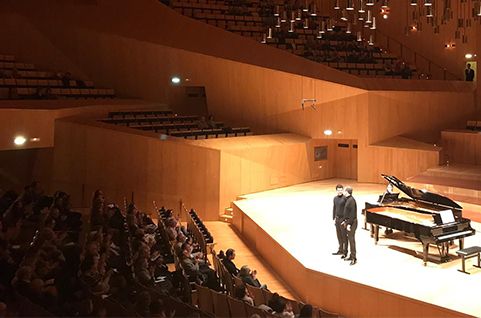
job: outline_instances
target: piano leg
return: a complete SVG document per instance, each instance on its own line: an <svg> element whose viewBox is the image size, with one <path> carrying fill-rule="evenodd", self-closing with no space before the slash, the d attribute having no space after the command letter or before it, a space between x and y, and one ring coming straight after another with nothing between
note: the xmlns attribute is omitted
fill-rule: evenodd
<svg viewBox="0 0 481 318"><path fill-rule="evenodd" d="M377 246L377 244L379 240L379 225L376 225L372 224L370 225L374 227L374 235L375 243Z"/></svg>
<svg viewBox="0 0 481 318"><path fill-rule="evenodd" d="M424 266L428 265L427 264L427 262L429 247L429 243L426 243L422 242L423 246L423 258Z"/></svg>
<svg viewBox="0 0 481 318"><path fill-rule="evenodd" d="M463 249L464 247L464 238L460 238L459 241L459 250Z"/></svg>

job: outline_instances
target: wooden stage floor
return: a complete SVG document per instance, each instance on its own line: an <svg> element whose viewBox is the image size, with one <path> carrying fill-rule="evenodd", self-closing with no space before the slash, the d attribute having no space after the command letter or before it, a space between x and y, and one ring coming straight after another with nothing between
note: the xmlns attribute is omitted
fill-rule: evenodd
<svg viewBox="0 0 481 318"><path fill-rule="evenodd" d="M309 183L243 196L239 200L234 202L234 225L248 242L256 246L257 251L304 300L346 316L383 315L387 312L375 309L347 306L341 301L343 289L337 285L347 281L370 289L369 293L377 292L377 304L382 307L383 295L389 295L389 301L397 303L391 299L400 295L402 299L400 307L412 304L413 308L420 308L419 316L431 315L440 313L444 316L455 316L459 313L481 317L481 304L478 293L481 287L481 269L471 266L477 259L467 260L467 268L471 275L464 274L458 271L461 267L461 260L456 258L457 246L452 246L450 252L454 259L447 263L428 262L427 266L422 266L422 244L415 239L407 238L397 231L388 238L380 230L380 241L376 246L368 231L363 230L364 218L360 213L366 201L375 202L379 194L383 193L385 186L377 184L359 184L350 180L331 179L322 181ZM332 201L337 183L350 184L354 189L353 195L357 201L359 226L356 235L358 263L353 266L330 253L337 251L338 244L332 217ZM339 283L327 283L327 278L321 278L322 282L336 286L332 293L339 295L329 296L329 290L319 291L323 296L316 297L316 291L302 290L318 288L311 282L313 273L336 279ZM477 234L465 239L465 247L481 245L481 223L472 222L472 226L477 230ZM390 312L393 316L408 315L413 312L407 309L393 308ZM357 293L363 293L362 288L359 292L355 291L348 297L363 297ZM437 255L437 249L431 246L430 255ZM297 273L304 266L307 276ZM481 205L474 208L481 214ZM304 282L298 285L296 279ZM434 311L425 308L432 306ZM443 308L449 309L443 313Z"/></svg>

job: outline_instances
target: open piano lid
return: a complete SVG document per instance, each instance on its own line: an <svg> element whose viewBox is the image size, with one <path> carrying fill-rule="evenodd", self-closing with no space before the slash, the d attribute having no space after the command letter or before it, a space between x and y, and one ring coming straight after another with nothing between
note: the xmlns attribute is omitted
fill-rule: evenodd
<svg viewBox="0 0 481 318"><path fill-rule="evenodd" d="M462 207L452 200L444 196L423 190L416 189L406 185L400 180L396 177L382 174L383 178L392 184L415 201L419 201L432 204L439 205L449 208L456 209L462 209Z"/></svg>

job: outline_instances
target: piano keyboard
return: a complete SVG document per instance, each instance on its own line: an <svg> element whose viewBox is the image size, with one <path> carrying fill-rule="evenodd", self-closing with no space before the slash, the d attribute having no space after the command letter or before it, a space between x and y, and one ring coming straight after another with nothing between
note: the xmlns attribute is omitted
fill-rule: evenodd
<svg viewBox="0 0 481 318"><path fill-rule="evenodd" d="M452 239L456 239L456 238L464 235L471 234L472 232L472 230L467 230L465 231L457 232L445 235L438 236L437 239L439 241L443 241Z"/></svg>

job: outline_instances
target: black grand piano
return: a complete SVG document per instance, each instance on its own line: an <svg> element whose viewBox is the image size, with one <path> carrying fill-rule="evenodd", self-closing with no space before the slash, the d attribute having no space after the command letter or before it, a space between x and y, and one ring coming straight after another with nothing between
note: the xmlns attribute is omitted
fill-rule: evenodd
<svg viewBox="0 0 481 318"><path fill-rule="evenodd" d="M410 187L394 176L382 175L388 182L408 196L409 198L399 196L399 193L386 193L380 197L377 203L366 203L364 211L366 222L372 225L374 239L377 245L379 238L379 227L383 226L389 229L399 230L417 238L423 244L423 261L425 266L428 259L429 244L435 244L438 248L441 262L449 261L449 246L451 241L459 238L459 249L463 249L464 238L475 234L475 230L470 226L470 220L462 217L462 207L447 197Z"/></svg>

